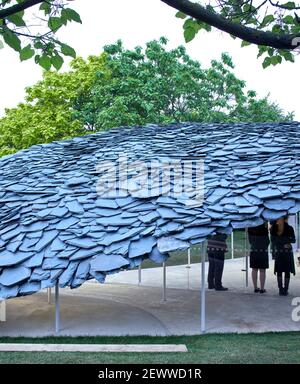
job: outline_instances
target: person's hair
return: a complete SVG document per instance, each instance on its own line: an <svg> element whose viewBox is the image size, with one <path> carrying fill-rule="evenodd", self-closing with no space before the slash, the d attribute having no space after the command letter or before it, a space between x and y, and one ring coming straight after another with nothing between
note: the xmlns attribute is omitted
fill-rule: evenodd
<svg viewBox="0 0 300 384"><path fill-rule="evenodd" d="M282 216L276 220L276 221L280 219L284 219L282 220L287 221L289 216L287 215L283 215L285 216Z"/></svg>

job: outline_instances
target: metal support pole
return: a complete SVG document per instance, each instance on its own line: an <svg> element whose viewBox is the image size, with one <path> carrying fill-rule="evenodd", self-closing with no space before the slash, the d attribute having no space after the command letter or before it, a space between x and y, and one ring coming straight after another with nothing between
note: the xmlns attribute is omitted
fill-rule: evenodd
<svg viewBox="0 0 300 384"><path fill-rule="evenodd" d="M190 276L191 260L191 252L189 247L188 252L188 262L186 267L187 269L187 289L190 289Z"/></svg>
<svg viewBox="0 0 300 384"><path fill-rule="evenodd" d="M48 304L51 304L51 288L47 288L47 294L48 300Z"/></svg>
<svg viewBox="0 0 300 384"><path fill-rule="evenodd" d="M234 257L234 233L232 230L231 235L231 256L233 260Z"/></svg>
<svg viewBox="0 0 300 384"><path fill-rule="evenodd" d="M204 334L206 330L206 309L205 280L205 244L203 241L201 244L201 333Z"/></svg>
<svg viewBox="0 0 300 384"><path fill-rule="evenodd" d="M58 283L56 283L55 288L55 332L58 333L59 333L60 329L60 310L59 293L59 287Z"/></svg>
<svg viewBox="0 0 300 384"><path fill-rule="evenodd" d="M1 299L0 300L0 322L5 322L6 320L6 301Z"/></svg>
<svg viewBox="0 0 300 384"><path fill-rule="evenodd" d="M299 249L299 245L300 247L299 242L299 216L298 211L295 215L295 224L296 240L296 248L297 252Z"/></svg>
<svg viewBox="0 0 300 384"><path fill-rule="evenodd" d="M249 283L249 263L248 246L248 230L249 229L245 228L245 250L246 272L245 270L246 276L245 280L246 284L246 287L248 287Z"/></svg>
<svg viewBox="0 0 300 384"><path fill-rule="evenodd" d="M164 261L163 266L163 295L162 299L163 301L167 301L166 296L166 264Z"/></svg>
<svg viewBox="0 0 300 384"><path fill-rule="evenodd" d="M300 249L300 215L298 211L297 214L297 219L298 227L297 225L298 231L298 252Z"/></svg>
<svg viewBox="0 0 300 384"><path fill-rule="evenodd" d="M141 285L142 279L142 271L141 273L142 269L140 264L138 267L138 285Z"/></svg>

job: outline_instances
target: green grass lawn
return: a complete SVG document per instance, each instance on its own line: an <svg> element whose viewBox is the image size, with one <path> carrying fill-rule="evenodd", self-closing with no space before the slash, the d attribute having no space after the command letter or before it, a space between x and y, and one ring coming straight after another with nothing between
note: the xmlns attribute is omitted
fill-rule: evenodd
<svg viewBox="0 0 300 384"><path fill-rule="evenodd" d="M244 334L216 334L193 336L147 337L90 337L68 338L62 337L40 338L0 338L0 343L10 342L43 343L137 343L182 343L187 345L189 352L185 353L66 353L33 352L25 353L0 352L0 363L76 363L85 364L94 363L98 364L105 363L216 363L300 363L300 332L286 332L284 333Z"/></svg>

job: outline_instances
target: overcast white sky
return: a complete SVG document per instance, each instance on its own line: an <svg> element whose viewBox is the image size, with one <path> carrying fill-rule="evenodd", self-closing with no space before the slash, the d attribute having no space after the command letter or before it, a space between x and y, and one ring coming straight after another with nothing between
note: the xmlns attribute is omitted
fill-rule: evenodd
<svg viewBox="0 0 300 384"><path fill-rule="evenodd" d="M91 54L98 54L104 45L114 42L121 38L127 47L131 48L137 45L141 45L150 40L164 35L170 40L170 48L184 43L182 25L182 21L174 17L176 11L157 0L111 0L107 1L91 0L75 0L71 6L81 14L83 25L71 23L60 32L60 38L75 48L78 55L85 57ZM240 48L240 40L233 40L230 36L217 31L209 34L203 32L197 36L195 40L186 45L187 51L193 58L198 60L206 67L212 59L220 57L221 52L227 52L231 55L236 66L235 74L240 78L246 80L248 87L257 91L260 96L264 96L270 93L270 98L287 111L295 111L295 119L300 121L299 91L300 87L300 56L296 57L296 63L287 63L274 67L262 69L261 60L256 58L257 48L253 47ZM21 63L16 53L8 48L0 49L0 83L1 87L0 108L0 115L2 115L5 107L12 107L23 100L25 87L33 84L41 78L42 72L40 68L31 61ZM63 69L68 69L66 64Z"/></svg>

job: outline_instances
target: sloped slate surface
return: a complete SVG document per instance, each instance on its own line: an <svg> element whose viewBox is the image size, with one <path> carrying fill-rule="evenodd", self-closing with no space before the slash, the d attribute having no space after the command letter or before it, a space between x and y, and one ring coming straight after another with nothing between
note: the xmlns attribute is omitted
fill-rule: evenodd
<svg viewBox="0 0 300 384"><path fill-rule="evenodd" d="M190 245L202 242L211 234L219 231L229 233L234 229L257 225L266 220L273 220L287 213L300 212L300 160L298 156L300 148L299 135L300 123L289 123L197 124L193 123L175 124L167 126L123 127L106 132L44 145L37 145L13 155L0 159L0 297L6 298L29 294L58 283L62 286L78 287L88 279L95 278L103 282L106 275L137 266L146 258L160 263L168 257L168 252L180 249L187 249ZM193 187L197 181L194 171L200 160L204 164L204 201L200 204L196 201ZM185 179L185 193L180 193L180 186L175 179L181 172L181 166L191 175ZM165 164L177 164L170 179ZM151 169L151 189L149 185L149 165ZM126 184L123 177L126 171L129 176ZM119 172L116 185L116 163Z"/></svg>

